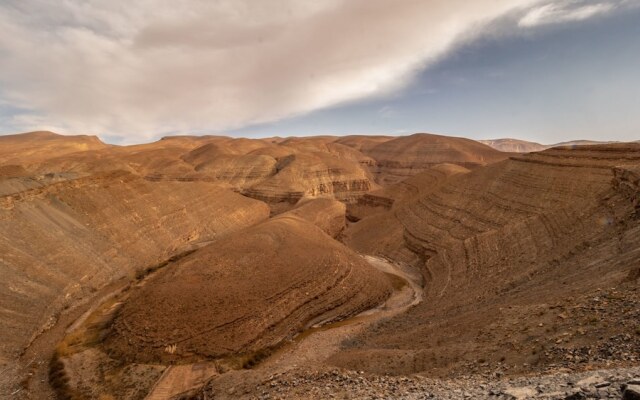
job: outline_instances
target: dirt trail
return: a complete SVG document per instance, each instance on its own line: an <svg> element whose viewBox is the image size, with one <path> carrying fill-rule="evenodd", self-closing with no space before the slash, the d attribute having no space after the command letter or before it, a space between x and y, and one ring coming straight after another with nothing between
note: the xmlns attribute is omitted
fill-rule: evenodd
<svg viewBox="0 0 640 400"><path fill-rule="evenodd" d="M129 280L121 279L107 285L71 308L62 312L52 327L38 335L20 357L19 362L15 365L18 372L14 375L25 377L16 392L11 395L16 399L55 399L56 395L50 386L48 380L49 363L53 355L55 346L69 331L74 322L82 320L94 309L104 301L121 293L123 289L129 285ZM14 383L14 387L19 385Z"/></svg>
<svg viewBox="0 0 640 400"><path fill-rule="evenodd" d="M391 263L381 258L370 256L362 256L375 268L395 278L395 291L385 303L351 318L339 322L322 325L317 324L311 327L278 350L253 370L258 373L289 370L303 364L321 363L339 350L341 343L377 321L399 314L422 301L422 288L419 283L419 277L406 267ZM22 359L33 358L29 383L29 390L19 393L29 399L34 395L40 398L53 398L54 394L49 386L46 373L48 364L55 342L71 329L79 325L96 305L103 302L87 302L67 314L63 314L54 328L37 338ZM156 383L146 399L166 399L204 384L207 380L216 379L217 371L214 363L200 363L170 367ZM98 292L92 297L104 300L122 292L127 283L123 280L109 285Z"/></svg>
<svg viewBox="0 0 640 400"><path fill-rule="evenodd" d="M161 377L152 389L145 399L148 400L160 400L169 399L175 396L200 386L212 377L218 374L216 367L210 363L198 363L196 364L171 366L167 368Z"/></svg>
<svg viewBox="0 0 640 400"><path fill-rule="evenodd" d="M418 304L422 301L423 290L420 284L420 278L407 267L392 263L382 258L366 255L363 257L374 267L380 271L399 278L404 282L385 303L377 307L345 320L325 325L312 327L298 336L279 350L256 368L258 370L269 370L271 374L275 369L283 371L298 367L303 364L316 363L321 363L340 350L340 346L343 341L355 335L367 327L383 319L397 315Z"/></svg>
<svg viewBox="0 0 640 400"><path fill-rule="evenodd" d="M323 325L317 324L311 327L283 346L252 370L247 372L259 375L265 373L271 374L284 372L305 365L321 363L340 350L341 343L372 324L403 312L421 302L423 289L420 284L420 278L418 274L413 272L407 267L392 263L382 258L365 255L364 257L369 264L380 271L393 276L397 280L394 293L384 304L342 321ZM165 400L178 393L182 393L193 386L197 373L192 371L192 365L184 365L180 371L176 371L176 367L171 367L158 381L151 392L145 399L149 400ZM212 373L209 377L226 379L225 373L217 377ZM322 320L321 316L316 320Z"/></svg>
<svg viewBox="0 0 640 400"><path fill-rule="evenodd" d="M6 385L10 390L9 394L16 399L56 399L56 394L49 384L49 364L57 344L68 334L82 325L87 318L97 309L107 301L118 296L123 296L133 283L136 287L142 286L155 271L139 282L133 281L129 277L124 277L108 284L61 313L49 329L44 330L33 340L25 350L14 367L15 371L12 376L24 377L21 382L9 381ZM212 241L187 244L173 256L173 261L195 249L202 247ZM171 257L167 262L172 262ZM2 375L7 370L2 370ZM0 397L5 393L0 392ZM0 382L1 388L4 382Z"/></svg>

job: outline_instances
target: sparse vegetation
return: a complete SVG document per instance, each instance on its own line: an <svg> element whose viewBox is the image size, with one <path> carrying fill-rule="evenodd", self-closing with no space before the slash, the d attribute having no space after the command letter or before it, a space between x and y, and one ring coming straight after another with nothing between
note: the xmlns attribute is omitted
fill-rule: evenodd
<svg viewBox="0 0 640 400"><path fill-rule="evenodd" d="M149 275L165 267L171 263L179 260L191 254L197 250L193 249L192 250L188 250L175 255L164 261L155 265L137 270L135 276L136 280L140 281Z"/></svg>
<svg viewBox="0 0 640 400"><path fill-rule="evenodd" d="M76 400L76 394L69 384L69 378L66 372L64 363L61 359L61 355L56 350L51 360L49 366L49 383L54 390L59 400Z"/></svg>
<svg viewBox="0 0 640 400"><path fill-rule="evenodd" d="M272 352L272 349L262 349L255 352L246 358L241 367L245 369L250 369L259 364L263 360L269 357Z"/></svg>

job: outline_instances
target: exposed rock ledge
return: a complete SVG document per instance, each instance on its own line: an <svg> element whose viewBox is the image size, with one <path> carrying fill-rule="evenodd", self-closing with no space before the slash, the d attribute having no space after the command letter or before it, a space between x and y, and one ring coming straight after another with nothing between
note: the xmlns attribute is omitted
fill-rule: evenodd
<svg viewBox="0 0 640 400"><path fill-rule="evenodd" d="M635 168L617 167L613 169L614 177L612 181L614 188L632 201L634 206L639 213L640 211L640 168Z"/></svg>

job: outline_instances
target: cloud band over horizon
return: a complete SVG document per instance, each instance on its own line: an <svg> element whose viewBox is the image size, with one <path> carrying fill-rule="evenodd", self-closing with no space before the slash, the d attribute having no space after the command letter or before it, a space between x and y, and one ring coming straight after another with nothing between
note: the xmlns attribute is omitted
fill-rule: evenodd
<svg viewBox="0 0 640 400"><path fill-rule="evenodd" d="M282 119L354 101L392 95L408 86L416 75L460 46L492 31L491 22L507 17L513 29L528 29L553 23L582 20L606 13L627 2L592 2L525 0L432 1L406 0L391 3L385 0L329 0L321 2L282 0L260 2L236 0L171 2L167 1L53 2L30 0L2 2L0 9L0 128L4 133L42 128L68 133L86 133L122 137L125 142L145 141L167 133L218 132Z"/></svg>

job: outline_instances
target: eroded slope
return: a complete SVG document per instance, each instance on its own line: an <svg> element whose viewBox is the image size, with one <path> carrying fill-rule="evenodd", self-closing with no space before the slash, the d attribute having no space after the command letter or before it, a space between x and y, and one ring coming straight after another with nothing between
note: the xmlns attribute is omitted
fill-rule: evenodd
<svg viewBox="0 0 640 400"><path fill-rule="evenodd" d="M283 215L269 221L228 236L209 245L161 271L128 299L116 319L106 346L112 356L120 359L142 361L174 361L183 362L255 352L275 346L313 323L346 317L367 309L383 301L391 291L387 278L375 271L360 257L324 233L321 229L294 215ZM166 348L173 345L175 349L167 353Z"/></svg>
<svg viewBox="0 0 640 400"><path fill-rule="evenodd" d="M56 312L84 298L90 298L92 291L113 280L127 276L133 277L137 271L160 262L185 249L192 243L209 241L267 218L269 211L265 204L206 183L150 182L127 173L108 173L83 178L40 183L11 193L4 193L0 200L0 272L4 283L0 289L0 342L2 356L15 357L37 333L54 323Z"/></svg>
<svg viewBox="0 0 640 400"><path fill-rule="evenodd" d="M398 137L378 144L374 146L363 148L363 153L376 160L376 166L373 171L377 182L384 185L397 183L411 176L424 171L438 164L446 163L455 164L467 168L475 168L506 159L508 155L483 144L469 139L422 133L413 135Z"/></svg>
<svg viewBox="0 0 640 400"><path fill-rule="evenodd" d="M393 260L413 264L419 261L419 257L405 245L404 234L404 228L398 216L407 205L420 197L437 190L451 178L470 171L466 168L451 164L439 164L400 182L366 194L360 198L357 203L348 205L347 216L352 221L358 221L347 228L341 236L341 240L351 248L363 254L377 254Z"/></svg>
<svg viewBox="0 0 640 400"><path fill-rule="evenodd" d="M421 266L426 282L426 301L405 315L383 324L376 333L371 332L352 344L359 349L343 353L334 359L336 364L379 372L412 373L426 370L444 374L490 369L514 372L548 368L560 364L578 368L582 365L633 362L640 349L638 318L638 273L640 254L640 222L637 211L637 167L640 162L640 146L628 144L555 149L519 157L450 179L441 187L395 212L404 236L402 246L422 258L415 263Z"/></svg>

